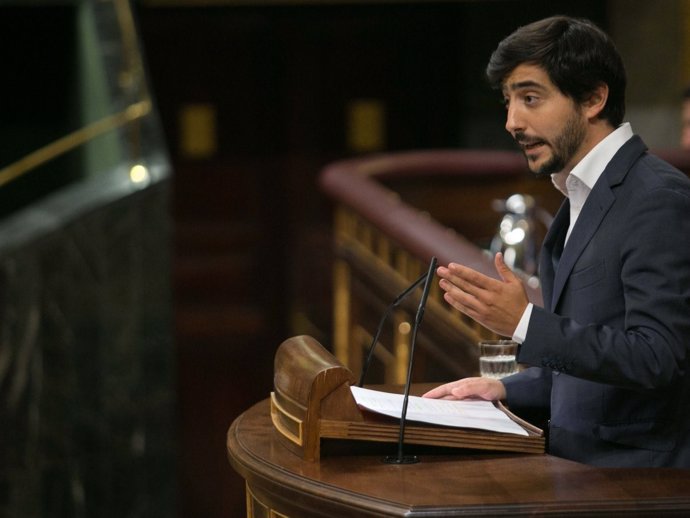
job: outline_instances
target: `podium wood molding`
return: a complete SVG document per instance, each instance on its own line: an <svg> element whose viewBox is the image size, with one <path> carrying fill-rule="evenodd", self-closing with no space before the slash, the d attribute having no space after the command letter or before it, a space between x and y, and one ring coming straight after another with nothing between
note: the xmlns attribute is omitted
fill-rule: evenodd
<svg viewBox="0 0 690 518"><path fill-rule="evenodd" d="M551 456L504 452L455 450L420 447L418 464L392 466L381 461L383 444L344 443L340 451L330 451L317 462L309 462L285 448L269 417L269 402L264 400L246 411L233 422L227 434L227 454L231 465L246 481L248 507L246 516L254 518L276 517L311 518L454 517L576 516L589 518L606 516L649 517L690 515L690 470L674 469L629 469L597 468Z"/></svg>
<svg viewBox="0 0 690 518"><path fill-rule="evenodd" d="M272 423L286 447L306 460L314 462L320 459L322 441L327 439L381 442L398 442L400 426L398 419L362 410L358 407L350 390L356 379L352 372L344 366L314 338L303 335L284 340L276 352L274 364L274 389L270 398ZM540 454L545 451L545 439L541 430L515 416L499 404L499 408L528 432L527 436L471 429L412 423L406 423L404 440L405 444Z"/></svg>
<svg viewBox="0 0 690 518"><path fill-rule="evenodd" d="M354 375L312 337L304 335L291 338L283 342L276 353L274 363L274 390L271 394L271 418L286 447L310 461L318 460L320 456L320 419L342 419L352 421L362 421L349 387L355 380Z"/></svg>

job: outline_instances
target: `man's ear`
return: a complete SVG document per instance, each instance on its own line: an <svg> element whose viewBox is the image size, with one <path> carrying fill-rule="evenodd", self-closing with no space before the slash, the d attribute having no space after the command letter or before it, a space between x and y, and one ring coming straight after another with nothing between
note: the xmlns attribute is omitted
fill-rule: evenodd
<svg viewBox="0 0 690 518"><path fill-rule="evenodd" d="M583 106L587 118L591 120L597 118L606 105L608 99L609 89L607 83L599 83L587 99L583 102Z"/></svg>

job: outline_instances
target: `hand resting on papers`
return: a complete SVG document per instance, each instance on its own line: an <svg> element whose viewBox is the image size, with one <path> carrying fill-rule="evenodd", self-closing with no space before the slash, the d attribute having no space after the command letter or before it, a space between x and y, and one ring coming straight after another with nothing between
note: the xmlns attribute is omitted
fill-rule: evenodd
<svg viewBox="0 0 690 518"><path fill-rule="evenodd" d="M428 398L456 400L471 399L479 399L491 401L503 400L506 396L506 391L502 382L498 379L479 377L469 377L441 385L423 394L422 397Z"/></svg>

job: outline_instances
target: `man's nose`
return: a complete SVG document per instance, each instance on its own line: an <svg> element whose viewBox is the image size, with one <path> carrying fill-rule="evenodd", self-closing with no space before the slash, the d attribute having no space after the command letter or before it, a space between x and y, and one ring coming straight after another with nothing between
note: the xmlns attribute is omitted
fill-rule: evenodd
<svg viewBox="0 0 690 518"><path fill-rule="evenodd" d="M522 119L518 109L512 105L509 105L507 109L506 118L506 122L505 127L508 132L514 135L516 131L524 130Z"/></svg>

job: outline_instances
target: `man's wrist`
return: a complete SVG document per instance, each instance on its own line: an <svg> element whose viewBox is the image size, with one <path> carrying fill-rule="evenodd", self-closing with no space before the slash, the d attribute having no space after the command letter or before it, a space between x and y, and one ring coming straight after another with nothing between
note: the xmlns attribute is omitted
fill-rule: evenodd
<svg viewBox="0 0 690 518"><path fill-rule="evenodd" d="M533 303L528 303L528 304L524 311L516 329L513 334L512 339L521 345L525 341L527 334L530 319L533 307Z"/></svg>

